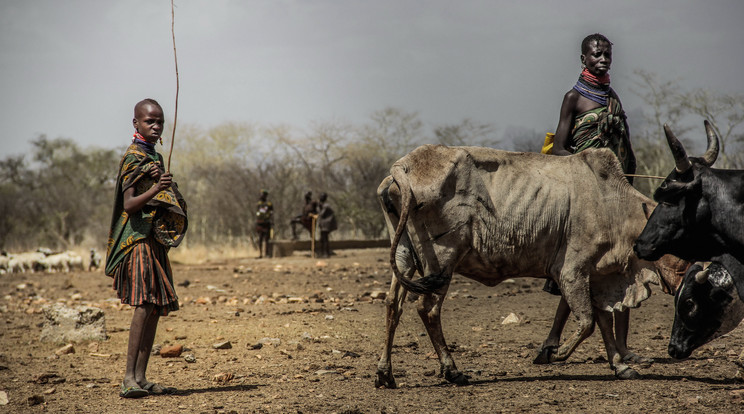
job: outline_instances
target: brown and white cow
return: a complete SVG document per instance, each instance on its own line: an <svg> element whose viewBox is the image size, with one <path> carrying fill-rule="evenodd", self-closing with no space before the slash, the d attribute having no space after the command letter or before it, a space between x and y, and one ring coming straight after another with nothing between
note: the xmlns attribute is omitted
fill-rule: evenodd
<svg viewBox="0 0 744 414"><path fill-rule="evenodd" d="M453 272L491 286L513 277L551 278L557 281L571 310L578 318L579 329L551 357L553 361L565 360L581 342L592 333L595 321L600 327L611 367L618 378L635 378L639 374L624 363L617 350L612 330L612 312L637 306L650 295L649 283L658 283L659 277L653 262L640 260L633 254L632 245L647 221L642 204L655 208L655 203L634 189L624 177L616 157L610 150L589 150L572 156L558 157L534 153L518 153L478 147L451 147L427 145L416 149L395 163L377 190L392 240L391 259L393 275L388 301L385 345L377 369L376 386L395 387L390 355L406 291L419 294L418 311L440 360L441 372L448 381L466 385L467 377L458 371L446 345L441 326L440 312ZM416 271L425 277L413 280Z"/></svg>

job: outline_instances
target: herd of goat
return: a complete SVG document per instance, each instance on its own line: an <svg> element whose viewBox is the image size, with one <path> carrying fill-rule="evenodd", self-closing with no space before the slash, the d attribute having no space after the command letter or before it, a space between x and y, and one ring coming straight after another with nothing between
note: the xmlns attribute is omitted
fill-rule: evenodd
<svg viewBox="0 0 744 414"><path fill-rule="evenodd" d="M81 271L85 270L83 258L78 253L69 250L61 252L55 252L45 248L40 248L33 252L26 252L14 254L3 252L0 256L0 274L11 273L29 273L34 272L63 273L73 271ZM88 271L100 267L100 256L95 250L91 250L91 256Z"/></svg>

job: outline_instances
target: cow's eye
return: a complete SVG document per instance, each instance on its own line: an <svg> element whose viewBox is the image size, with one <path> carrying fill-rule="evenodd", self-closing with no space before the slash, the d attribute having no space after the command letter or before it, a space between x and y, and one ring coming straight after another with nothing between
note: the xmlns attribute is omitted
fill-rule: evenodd
<svg viewBox="0 0 744 414"><path fill-rule="evenodd" d="M692 299L686 299L685 302L685 307L687 308L687 312L690 316L694 316L697 307L695 301Z"/></svg>

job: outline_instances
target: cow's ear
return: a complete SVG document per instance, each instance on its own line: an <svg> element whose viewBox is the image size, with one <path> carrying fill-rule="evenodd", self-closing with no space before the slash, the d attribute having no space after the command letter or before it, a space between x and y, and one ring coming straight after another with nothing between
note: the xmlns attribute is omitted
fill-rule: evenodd
<svg viewBox="0 0 744 414"><path fill-rule="evenodd" d="M698 194L701 187L701 181L699 177L694 177L689 181L679 181L667 179L656 189L653 195L654 200L660 203L663 202L667 202L676 203L681 197Z"/></svg>
<svg viewBox="0 0 744 414"><path fill-rule="evenodd" d="M652 210L650 210L647 204L648 203L642 203L642 208L644 213L647 220L651 218L650 217L652 212Z"/></svg>

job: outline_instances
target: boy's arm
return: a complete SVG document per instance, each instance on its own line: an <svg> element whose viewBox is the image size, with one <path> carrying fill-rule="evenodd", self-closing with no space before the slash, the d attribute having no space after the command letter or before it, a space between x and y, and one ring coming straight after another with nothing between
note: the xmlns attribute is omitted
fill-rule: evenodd
<svg viewBox="0 0 744 414"><path fill-rule="evenodd" d="M124 192L124 199L123 206L125 211L130 215L139 211L156 195L161 191L166 189L172 185L172 174L168 173L165 173L160 175L157 183L155 184L142 194L135 196L134 194L135 190L134 186L127 188Z"/></svg>

